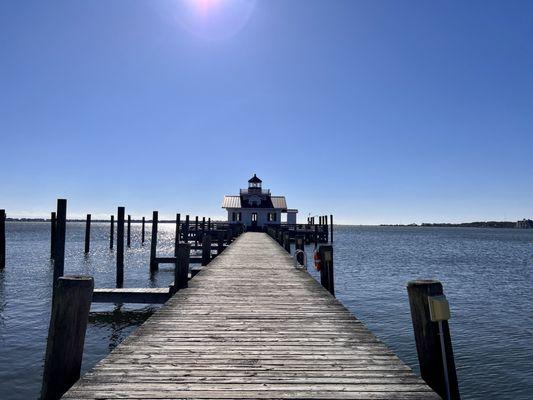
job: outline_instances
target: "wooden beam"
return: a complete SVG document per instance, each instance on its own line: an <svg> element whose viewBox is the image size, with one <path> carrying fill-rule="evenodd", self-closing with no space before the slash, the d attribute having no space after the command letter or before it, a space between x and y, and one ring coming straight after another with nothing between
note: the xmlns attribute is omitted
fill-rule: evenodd
<svg viewBox="0 0 533 400"><path fill-rule="evenodd" d="M117 214L117 243L116 266L116 287L119 288L123 287L124 275L124 225L125 211L125 207L118 207Z"/></svg>
<svg viewBox="0 0 533 400"><path fill-rule="evenodd" d="M128 303L151 304L162 304L166 302L170 296L169 288L118 288L116 289L95 289L92 298L92 302L97 303Z"/></svg>

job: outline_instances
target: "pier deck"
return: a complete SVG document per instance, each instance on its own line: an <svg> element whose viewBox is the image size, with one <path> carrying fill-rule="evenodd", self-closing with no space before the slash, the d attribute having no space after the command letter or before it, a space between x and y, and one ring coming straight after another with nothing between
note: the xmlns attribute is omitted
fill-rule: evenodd
<svg viewBox="0 0 533 400"><path fill-rule="evenodd" d="M218 398L409 399L440 399L437 395L348 311L306 272L292 268L292 258L277 243L264 233L244 233L195 278L189 282L189 288L179 291L159 310L65 394L66 399L124 398L147 399L193 398L214 399Z"/></svg>

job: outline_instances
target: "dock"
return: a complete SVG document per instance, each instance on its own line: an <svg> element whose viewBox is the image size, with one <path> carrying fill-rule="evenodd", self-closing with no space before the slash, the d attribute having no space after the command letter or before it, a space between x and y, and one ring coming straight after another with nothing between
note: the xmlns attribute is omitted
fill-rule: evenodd
<svg viewBox="0 0 533 400"><path fill-rule="evenodd" d="M327 291L304 270L294 268L292 258L278 243L265 233L248 232L241 235L189 282L189 286L177 292L141 326L84 376L64 395L63 399L95 399L112 398L157 399L195 398L210 399L262 398L365 399L440 399L438 395Z"/></svg>

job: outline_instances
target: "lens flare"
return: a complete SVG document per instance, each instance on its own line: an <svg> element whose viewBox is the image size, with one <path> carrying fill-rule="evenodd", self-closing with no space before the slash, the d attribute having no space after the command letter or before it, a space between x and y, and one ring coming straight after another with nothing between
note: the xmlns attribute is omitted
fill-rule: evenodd
<svg viewBox="0 0 533 400"><path fill-rule="evenodd" d="M204 39L211 40L223 40L232 37L241 31L247 24L255 8L256 0L181 0L176 3L176 17L181 26L189 32Z"/></svg>

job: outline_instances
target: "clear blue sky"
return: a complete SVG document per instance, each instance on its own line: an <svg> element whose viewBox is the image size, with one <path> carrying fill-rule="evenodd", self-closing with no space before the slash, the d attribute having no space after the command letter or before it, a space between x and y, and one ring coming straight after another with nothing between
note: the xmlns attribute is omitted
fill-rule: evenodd
<svg viewBox="0 0 533 400"><path fill-rule="evenodd" d="M58 197L69 198L69 215L109 215L121 204L138 217L157 209L166 217L178 212L222 217L221 196L236 192L255 171L276 194L287 196L289 206L300 209L302 220L308 214L334 213L338 222L362 224L516 219L533 215L533 1L409 1L219 0L25 1L5 0L0 3L0 205L12 216L48 215Z"/></svg>

